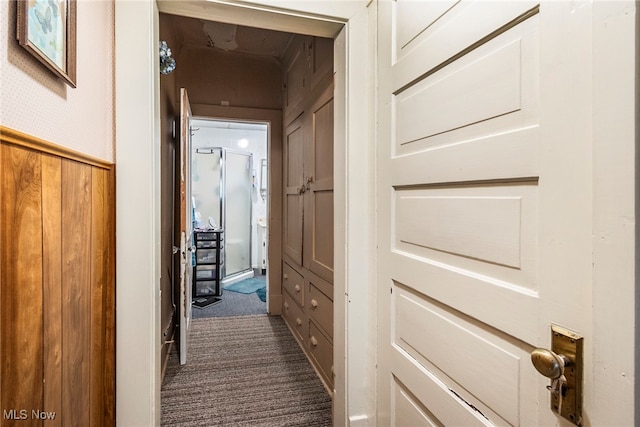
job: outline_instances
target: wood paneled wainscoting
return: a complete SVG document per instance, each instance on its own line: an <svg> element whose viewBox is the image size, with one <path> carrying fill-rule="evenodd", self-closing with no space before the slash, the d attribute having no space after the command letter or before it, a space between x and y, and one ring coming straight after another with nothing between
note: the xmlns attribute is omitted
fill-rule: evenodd
<svg viewBox="0 0 640 427"><path fill-rule="evenodd" d="M0 425L115 426L115 222L114 165L46 142L0 126Z"/></svg>

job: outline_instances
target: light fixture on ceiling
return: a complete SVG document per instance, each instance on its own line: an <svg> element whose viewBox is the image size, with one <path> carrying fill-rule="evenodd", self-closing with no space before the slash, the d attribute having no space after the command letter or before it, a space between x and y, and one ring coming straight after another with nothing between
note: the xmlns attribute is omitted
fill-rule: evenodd
<svg viewBox="0 0 640 427"><path fill-rule="evenodd" d="M168 74L174 71L176 67L175 59L171 57L172 53L166 42L167 41L160 41L159 51L160 61L160 74Z"/></svg>
<svg viewBox="0 0 640 427"><path fill-rule="evenodd" d="M237 145L241 148L247 148L249 143L248 139L244 138L241 139L237 141Z"/></svg>

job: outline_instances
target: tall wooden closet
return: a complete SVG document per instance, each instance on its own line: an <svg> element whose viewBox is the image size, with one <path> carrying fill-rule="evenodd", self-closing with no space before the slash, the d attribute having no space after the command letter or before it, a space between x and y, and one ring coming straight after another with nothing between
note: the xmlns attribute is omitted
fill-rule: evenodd
<svg viewBox="0 0 640 427"><path fill-rule="evenodd" d="M333 216L333 39L297 36L285 54L283 71L284 131L283 193L284 197L283 256L282 276L283 294L283 316L329 390L333 391Z"/></svg>

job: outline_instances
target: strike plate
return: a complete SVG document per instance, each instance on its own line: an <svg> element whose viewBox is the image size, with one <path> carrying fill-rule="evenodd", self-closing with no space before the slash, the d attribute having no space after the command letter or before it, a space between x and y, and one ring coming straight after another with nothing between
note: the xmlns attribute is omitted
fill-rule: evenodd
<svg viewBox="0 0 640 427"><path fill-rule="evenodd" d="M563 394L561 405L559 395L551 394L551 409L556 413L578 426L582 426L583 376L583 338L571 331L556 325L552 325L552 341L551 346L554 353L563 355L571 362L565 367L564 374L566 378L566 384L563 388L562 393Z"/></svg>

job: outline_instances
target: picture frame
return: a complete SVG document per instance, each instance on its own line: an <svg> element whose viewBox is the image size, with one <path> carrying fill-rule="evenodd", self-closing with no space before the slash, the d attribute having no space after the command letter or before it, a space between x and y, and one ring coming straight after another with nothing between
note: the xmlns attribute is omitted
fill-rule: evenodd
<svg viewBox="0 0 640 427"><path fill-rule="evenodd" d="M17 39L21 45L50 70L71 87L76 88L76 0L17 0Z"/></svg>

